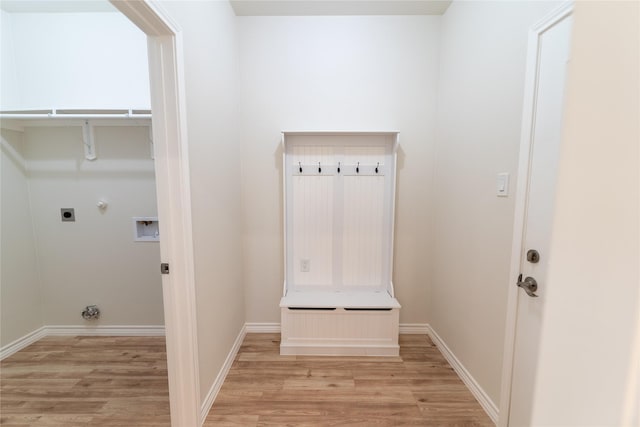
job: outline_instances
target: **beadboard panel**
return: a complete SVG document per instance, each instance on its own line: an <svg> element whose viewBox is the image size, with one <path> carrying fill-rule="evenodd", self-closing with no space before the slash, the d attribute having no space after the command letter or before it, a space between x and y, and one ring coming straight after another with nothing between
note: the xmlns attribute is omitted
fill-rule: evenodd
<svg viewBox="0 0 640 427"><path fill-rule="evenodd" d="M333 230L334 180L329 176L294 176L293 181L293 262L294 281L299 286L327 286L332 283L333 269ZM308 262L308 271L303 271L302 262Z"/></svg>
<svg viewBox="0 0 640 427"><path fill-rule="evenodd" d="M318 163L326 165L331 164L334 159L334 147L326 145L298 145L293 148L292 160L294 167L303 164L317 165Z"/></svg>
<svg viewBox="0 0 640 427"><path fill-rule="evenodd" d="M343 246L342 285L347 286L382 286L383 234L384 198L384 176L345 176L343 180L344 186L343 212Z"/></svg>
<svg viewBox="0 0 640 427"><path fill-rule="evenodd" d="M396 136L393 132L368 134L329 132L320 133L284 132L288 135L285 147L285 182L287 221L287 284L294 291L310 290L343 291L350 290L377 291L390 289L392 235L387 230L387 224L392 224L393 210L392 204L394 181L394 155Z"/></svg>

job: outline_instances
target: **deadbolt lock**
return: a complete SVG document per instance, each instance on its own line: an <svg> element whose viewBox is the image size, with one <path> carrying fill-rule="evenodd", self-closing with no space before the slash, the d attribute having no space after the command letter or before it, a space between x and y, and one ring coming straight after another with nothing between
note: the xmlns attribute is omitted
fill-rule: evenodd
<svg viewBox="0 0 640 427"><path fill-rule="evenodd" d="M534 249L531 249L527 251L526 258L528 262L533 263L538 263L540 259L540 255L538 251Z"/></svg>

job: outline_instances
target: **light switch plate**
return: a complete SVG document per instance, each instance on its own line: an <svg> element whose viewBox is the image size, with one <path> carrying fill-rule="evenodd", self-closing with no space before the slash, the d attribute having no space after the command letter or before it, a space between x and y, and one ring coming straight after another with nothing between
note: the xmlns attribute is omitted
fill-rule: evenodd
<svg viewBox="0 0 640 427"><path fill-rule="evenodd" d="M507 197L509 194L509 173L498 173L496 179L496 195L499 197Z"/></svg>

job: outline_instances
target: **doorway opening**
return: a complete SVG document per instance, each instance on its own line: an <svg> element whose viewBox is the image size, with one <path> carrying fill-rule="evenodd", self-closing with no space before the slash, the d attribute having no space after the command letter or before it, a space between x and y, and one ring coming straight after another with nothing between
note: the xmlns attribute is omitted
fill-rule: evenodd
<svg viewBox="0 0 640 427"><path fill-rule="evenodd" d="M131 132L144 139L147 159L155 158L155 184L144 190L147 195L157 192L157 211L141 209L129 215L125 226L133 248L159 246L159 255L156 247L155 259L151 260L155 274L159 276L161 260L171 266L170 275L162 275L162 297L158 297L160 318L164 317L166 328L172 425L196 425L199 420L198 369L195 354L193 275L188 170L185 153L184 107L181 100L180 65L179 53L180 39L177 29L160 12L146 2L117 2L113 4L146 34L149 60L154 119L152 135L147 130L150 123L135 122L132 129L126 126L113 127L105 131L103 126L97 126L92 120L103 119L111 125L123 117L108 116L117 112L83 108L72 111L43 110L13 111L17 120L19 114L42 114L48 119L57 114L68 114L64 120L84 120L79 126L82 130L81 143L85 145L84 159L90 161L92 157L104 155L109 149L99 149L99 140L107 134L117 140L127 139L121 133ZM136 241L133 236L141 228L134 218L143 218L145 222L158 226L159 242ZM117 199L106 194L92 201L93 214L105 216L119 204ZM78 225L84 213L67 203L59 206L59 215L68 215L55 219L65 226L72 225L74 217ZM129 119L147 115L148 111L129 111L121 112ZM131 164L145 173L153 178L153 170L132 160ZM3 128L19 127L18 122L6 120L3 116ZM53 252L64 259L69 252L54 246ZM76 314L80 316L81 311L88 312L95 301L88 301ZM113 267L105 258L102 267L107 271ZM75 268L88 268L84 263L78 263ZM149 140L153 142L153 151L149 153ZM132 303L132 298L115 295ZM30 339L37 339L37 334L31 334ZM22 119L37 119L23 115ZM180 289L176 289L175 283L180 283ZM156 214L160 221L154 223ZM102 315L105 320L106 314L103 309ZM131 145L124 150L132 150Z"/></svg>

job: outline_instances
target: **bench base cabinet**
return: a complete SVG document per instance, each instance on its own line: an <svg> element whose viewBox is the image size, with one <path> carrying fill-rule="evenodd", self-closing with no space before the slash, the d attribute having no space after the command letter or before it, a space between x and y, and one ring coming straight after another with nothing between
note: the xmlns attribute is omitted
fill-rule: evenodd
<svg viewBox="0 0 640 427"><path fill-rule="evenodd" d="M370 310L364 309L352 310L340 308L322 310L316 309L293 309L285 307L281 309L281 341L280 354L285 355L332 355L355 356L399 356L398 336L399 324L399 309L381 310Z"/></svg>

